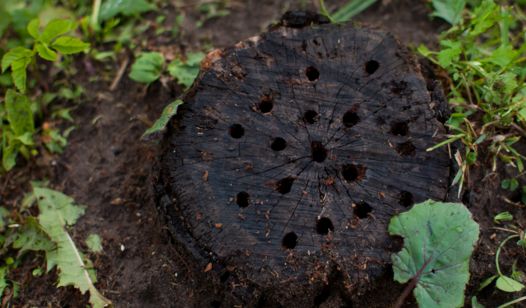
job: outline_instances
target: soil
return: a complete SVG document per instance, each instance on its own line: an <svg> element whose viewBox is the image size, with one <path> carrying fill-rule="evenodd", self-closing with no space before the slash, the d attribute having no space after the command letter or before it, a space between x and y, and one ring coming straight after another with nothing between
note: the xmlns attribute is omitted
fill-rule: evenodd
<svg viewBox="0 0 526 308"><path fill-rule="evenodd" d="M158 142L139 140L142 133L157 117L164 106L183 93L178 86L155 83L147 88L131 81L124 75L116 90L110 91L111 81L128 54L124 54L104 75L93 70L104 69L86 59L79 59L77 83L87 89L83 102L74 112L76 128L71 135L65 152L59 156L41 155L34 161L13 171L1 179L0 201L11 207L20 200L24 191L29 191L29 180L49 179L52 187L71 195L79 203L87 206L87 212L70 232L84 250L83 241L90 233L98 233L103 241L104 253L91 256L98 274L97 286L102 293L113 301L116 307L185 307L206 306L219 307L230 291L212 289L202 282L206 280L203 269L194 269L176 245L157 211L153 195L153 169L159 149ZM232 2L231 15L207 21L200 30L192 26L198 13L193 5L183 7L189 17L184 24L189 26L178 41L169 37L158 37L151 33L147 38L149 48L156 50L196 50L209 43L215 47L226 47L259 33L289 9L302 8L300 1L249 0ZM487 161L472 169L468 185L460 199L470 208L481 227L481 238L470 265L471 277L465 298L468 303L482 281L495 273L494 254L504 234L492 229L494 214L509 210L516 218L513 223L526 227L524 209L503 201L503 197L517 198L500 190L500 180L508 176L504 167L492 173ZM447 26L427 18L429 11L424 1L402 0L382 0L358 17L358 22L394 33L404 43L415 46L421 43L436 45L438 33ZM16 272L16 279L21 285L19 298L2 304L25 307L46 306L81 307L87 305L87 298L71 287L55 289L56 274L36 278L31 276L31 270L42 261L38 256L29 255L27 264ZM328 285L313 304L324 307L352 306L385 307L391 305L404 287L392 281L392 271L388 270L382 278L371 284L370 292L351 302L339 296L339 292ZM488 306L495 306L509 300L512 296L496 290L491 284L477 295L480 302ZM519 259L519 268L524 262L523 252L510 243L500 256L504 271L509 273L514 260ZM179 11L168 5L162 12L172 21ZM102 80L91 83L89 75L100 74ZM413 299L407 305L414 305Z"/></svg>

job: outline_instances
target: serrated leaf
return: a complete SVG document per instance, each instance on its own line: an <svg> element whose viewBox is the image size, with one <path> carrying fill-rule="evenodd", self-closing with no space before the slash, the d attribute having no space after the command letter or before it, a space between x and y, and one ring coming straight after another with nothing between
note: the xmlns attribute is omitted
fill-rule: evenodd
<svg viewBox="0 0 526 308"><path fill-rule="evenodd" d="M86 244L91 252L98 253L102 252L103 248L102 247L102 242L100 236L96 234L91 234L87 237L86 242Z"/></svg>
<svg viewBox="0 0 526 308"><path fill-rule="evenodd" d="M147 52L141 54L135 61L131 68L131 71L129 75L130 78L135 81L148 84L158 79L161 75L163 67L165 61L163 55L157 52Z"/></svg>
<svg viewBox="0 0 526 308"><path fill-rule="evenodd" d="M432 0L433 11L432 15L443 19L452 25L458 24L462 19L462 13L464 9L466 4L466 0Z"/></svg>
<svg viewBox="0 0 526 308"><path fill-rule="evenodd" d="M168 70L171 76L173 76L177 80L179 84L183 85L185 88L189 88L193 83L199 72L200 63L204 57L204 53L200 52L193 53L189 53L185 62L180 59L176 59L171 62L168 67Z"/></svg>
<svg viewBox="0 0 526 308"><path fill-rule="evenodd" d="M122 15L126 16L137 15L148 11L155 10L156 6L144 0L108 0L103 2L100 11L99 20L103 22L118 15Z"/></svg>
<svg viewBox="0 0 526 308"><path fill-rule="evenodd" d="M182 104L184 104L182 100L179 99L175 101L166 106L163 110L162 114L150 128L146 130L142 137L144 137L160 131L164 130L169 121L177 112L178 107Z"/></svg>
<svg viewBox="0 0 526 308"><path fill-rule="evenodd" d="M26 88L26 80L27 78L26 69L33 59L34 53L30 50L26 48L21 47L17 47L10 50L3 56L2 61L2 72L6 71L8 67L11 67L13 81L16 87L23 93L25 92Z"/></svg>
<svg viewBox="0 0 526 308"><path fill-rule="evenodd" d="M33 134L34 130L33 114L31 108L31 104L28 98L24 95L19 94L14 91L10 89L6 92L5 103L7 115L7 120L9 121L9 125L15 136L21 136L28 132Z"/></svg>
<svg viewBox="0 0 526 308"><path fill-rule="evenodd" d="M47 46L44 44L39 42L35 44L35 48L39 56L44 59L50 61L55 61L57 58L57 54Z"/></svg>
<svg viewBox="0 0 526 308"><path fill-rule="evenodd" d="M54 250L46 250L47 268L48 271L57 265L59 279L58 286L67 286L72 285L79 289L83 294L88 290L90 294L90 303L95 307L104 307L112 303L95 289L94 282L88 271L88 267L81 252L77 248L74 242L64 227L74 224L77 220L84 212L84 208L75 204L72 198L61 193L50 189L32 186L38 204L40 215L39 213L38 220L42 228L50 238L57 246Z"/></svg>
<svg viewBox="0 0 526 308"><path fill-rule="evenodd" d="M81 52L89 48L90 44L85 42L75 37L67 36L63 36L56 39L51 45L52 48L60 52L65 55L73 54Z"/></svg>
<svg viewBox="0 0 526 308"><path fill-rule="evenodd" d="M26 221L21 228L17 233L16 237L13 243L13 248L18 249L18 256L22 255L27 251L47 251L52 250L56 248L56 246L42 229L35 217L29 216Z"/></svg>
<svg viewBox="0 0 526 308"><path fill-rule="evenodd" d="M522 290L525 286L521 283L509 277L505 276L501 275L503 276L499 276L496 282L496 287L500 290L506 292L517 292Z"/></svg>
<svg viewBox="0 0 526 308"><path fill-rule="evenodd" d="M47 24L44 28L43 32L40 36L40 40L45 43L49 44L56 38L67 33L75 28L75 22L65 19L54 19Z"/></svg>
<svg viewBox="0 0 526 308"><path fill-rule="evenodd" d="M409 211L392 218L389 225L389 234L404 237L404 247L400 252L392 256L394 279L401 283L405 283L420 274L417 284L413 292L420 307L460 307L464 301L464 290L469 278L469 259L479 235L479 228L477 223L473 221L471 214L464 205L457 203L443 203L429 200L416 205Z"/></svg>

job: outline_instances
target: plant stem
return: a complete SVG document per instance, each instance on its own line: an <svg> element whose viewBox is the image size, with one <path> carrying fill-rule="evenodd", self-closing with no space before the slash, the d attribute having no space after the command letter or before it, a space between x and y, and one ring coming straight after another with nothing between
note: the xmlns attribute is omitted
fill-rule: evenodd
<svg viewBox="0 0 526 308"><path fill-rule="evenodd" d="M415 288L422 275L424 271L427 266L431 262L432 258L430 256L430 258L426 260L422 266L417 272L410 282L405 288L402 293L398 298L396 302L393 306L393 308L401 308L404 303L406 299L414 288Z"/></svg>
<svg viewBox="0 0 526 308"><path fill-rule="evenodd" d="M526 300L526 296L524 296L519 298L518 298L514 300L510 301L499 306L496 308L503 308L508 307L519 302Z"/></svg>
<svg viewBox="0 0 526 308"><path fill-rule="evenodd" d="M103 0L94 0L93 5L93 9L90 22L91 27L96 31L99 30L99 22L98 22L101 4L101 1Z"/></svg>
<svg viewBox="0 0 526 308"><path fill-rule="evenodd" d="M520 236L516 234L508 237L504 240L501 243L498 248L496 252L495 262L496 264L496 268L499 276L503 276L501 270L500 271L499 261L500 253L502 248L506 243L508 241L514 238L520 237Z"/></svg>

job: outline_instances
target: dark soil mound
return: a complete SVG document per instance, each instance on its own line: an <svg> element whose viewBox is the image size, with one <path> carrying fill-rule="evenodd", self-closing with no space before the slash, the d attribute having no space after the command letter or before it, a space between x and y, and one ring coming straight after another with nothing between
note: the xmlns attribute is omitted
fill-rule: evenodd
<svg viewBox="0 0 526 308"><path fill-rule="evenodd" d="M447 194L450 163L446 150L425 151L439 140L444 130L431 109L432 99L419 69L405 48L390 34L343 25L314 24L323 18L291 13L282 24L259 36L237 44L234 48L211 52L204 62L198 79L166 136L157 189L159 207L165 215L178 245L188 252L190 261L202 272L203 284L225 295L229 304L310 306L321 303L335 290L345 299L362 294L370 282L383 275L391 253L399 246L387 234L387 225L391 216L413 204L427 199L444 200Z"/></svg>

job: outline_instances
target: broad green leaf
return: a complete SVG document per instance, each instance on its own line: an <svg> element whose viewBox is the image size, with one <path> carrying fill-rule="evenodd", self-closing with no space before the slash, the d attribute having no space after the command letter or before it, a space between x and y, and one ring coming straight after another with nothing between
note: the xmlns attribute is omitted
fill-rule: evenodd
<svg viewBox="0 0 526 308"><path fill-rule="evenodd" d="M169 73L177 80L179 84L183 85L185 88L189 88L193 83L199 72L200 63L204 57L204 53L200 52L193 53L189 53L185 62L179 59L174 60L169 64L168 69Z"/></svg>
<svg viewBox="0 0 526 308"><path fill-rule="evenodd" d="M40 24L40 20L37 18L32 20L31 21L28 25L27 28L28 33L35 39L39 39L40 37L39 28Z"/></svg>
<svg viewBox="0 0 526 308"><path fill-rule="evenodd" d="M502 45L492 52L491 56L487 59L491 62L501 67L505 67L511 63L520 55L519 51L515 50L512 45Z"/></svg>
<svg viewBox="0 0 526 308"><path fill-rule="evenodd" d="M91 252L98 253L102 252L103 248L102 246L102 242L100 236L96 234L91 234L87 237L86 242L86 244Z"/></svg>
<svg viewBox="0 0 526 308"><path fill-rule="evenodd" d="M506 292L517 292L522 290L525 286L521 283L509 277L505 276L499 276L496 282L496 287L500 290Z"/></svg>
<svg viewBox="0 0 526 308"><path fill-rule="evenodd" d="M57 54L53 50L49 49L49 47L42 43L38 42L35 44L35 48L37 52L40 57L49 61L55 61L57 58Z"/></svg>
<svg viewBox="0 0 526 308"><path fill-rule="evenodd" d="M5 106L7 114L7 120L9 121L9 125L16 137L17 136L21 136L27 133L27 132L32 133L34 132L34 128L33 115L31 108L31 104L28 98L24 95L18 94L13 90L9 89L6 94L5 101Z"/></svg>
<svg viewBox="0 0 526 308"><path fill-rule="evenodd" d="M62 36L55 40L51 45L52 48L60 52L65 55L73 54L81 52L87 49L90 45L75 37L67 36Z"/></svg>
<svg viewBox="0 0 526 308"><path fill-rule="evenodd" d="M40 38L41 41L47 44L49 44L56 38L69 32L75 28L75 22L65 19L56 19L51 21L45 26Z"/></svg>
<svg viewBox="0 0 526 308"><path fill-rule="evenodd" d="M443 19L452 25L458 24L462 19L462 14L466 4L466 0L432 0L433 11L432 15Z"/></svg>
<svg viewBox="0 0 526 308"><path fill-rule="evenodd" d="M39 213L38 220L42 228L51 239L57 245L56 249L46 251L47 269L49 271L55 266L57 266L59 279L58 286L67 286L72 285L79 289L83 294L88 290L90 294L90 303L95 307L102 307L110 305L110 301L100 294L94 285L94 281L88 270L89 264L86 263L82 254L77 248L73 240L64 228L75 223L80 216L84 213L84 208L75 204L73 199L59 192L49 189L32 186L38 204L40 215Z"/></svg>
<svg viewBox="0 0 526 308"><path fill-rule="evenodd" d="M161 75L163 67L165 60L161 53L155 52L147 52L141 54L135 61L131 68L131 71L129 75L130 78L135 81L148 84L158 79Z"/></svg>
<svg viewBox="0 0 526 308"><path fill-rule="evenodd" d="M404 237L404 247L400 252L392 256L394 279L401 283L405 283L421 273L413 292L420 307L460 307L464 302L464 290L469 278L469 259L479 235L479 227L473 220L470 213L465 206L459 203L442 203L429 200L415 206L410 210L392 218L388 228L390 234Z"/></svg>
<svg viewBox="0 0 526 308"><path fill-rule="evenodd" d="M155 10L156 6L152 4L145 0L107 0L103 2L100 10L99 21L103 22L118 15L122 15L126 16L137 15L148 11Z"/></svg>
<svg viewBox="0 0 526 308"><path fill-rule="evenodd" d="M169 121L177 112L178 107L182 104L184 104L182 100L179 99L175 101L166 106L163 110L162 114L150 128L146 130L142 137L144 137L163 130L165 128Z"/></svg>

